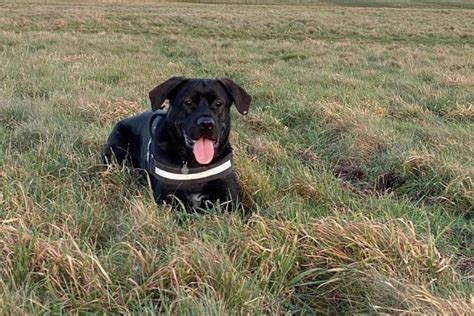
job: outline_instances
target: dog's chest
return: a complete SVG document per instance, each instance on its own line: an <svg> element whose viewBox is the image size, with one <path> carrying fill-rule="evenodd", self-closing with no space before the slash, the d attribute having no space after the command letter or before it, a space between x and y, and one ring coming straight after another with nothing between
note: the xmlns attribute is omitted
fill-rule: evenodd
<svg viewBox="0 0 474 316"><path fill-rule="evenodd" d="M173 196L176 198L181 199L184 203L186 199L186 201L194 207L199 207L203 205L204 200L209 197L206 191L206 183L191 184L182 185L177 188L176 186L162 183L156 180L158 186L162 188L169 196Z"/></svg>
<svg viewBox="0 0 474 316"><path fill-rule="evenodd" d="M208 197L207 196L201 193L189 193L185 195L190 204L194 207L200 207L204 199Z"/></svg>

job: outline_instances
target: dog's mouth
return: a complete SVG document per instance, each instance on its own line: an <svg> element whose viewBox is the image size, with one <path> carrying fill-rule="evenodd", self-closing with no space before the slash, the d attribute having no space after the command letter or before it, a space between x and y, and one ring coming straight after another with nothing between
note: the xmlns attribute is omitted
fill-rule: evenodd
<svg viewBox="0 0 474 316"><path fill-rule="evenodd" d="M196 160L199 164L209 164L212 160L214 156L215 148L217 147L218 141L213 139L210 139L205 137L201 137L195 140L190 137L183 130L183 133L186 145L188 148L192 149L194 156Z"/></svg>

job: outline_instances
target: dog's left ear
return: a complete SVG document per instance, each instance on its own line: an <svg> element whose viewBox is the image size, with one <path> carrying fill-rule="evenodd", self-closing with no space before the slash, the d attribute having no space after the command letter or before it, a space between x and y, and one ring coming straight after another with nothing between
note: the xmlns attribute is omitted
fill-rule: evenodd
<svg viewBox="0 0 474 316"><path fill-rule="evenodd" d="M240 113L244 115L248 114L249 107L251 102L251 96L242 88L233 81L229 79L218 79L218 82L222 84L228 93L231 97L237 109Z"/></svg>
<svg viewBox="0 0 474 316"><path fill-rule="evenodd" d="M173 77L157 86L149 92L149 97L151 102L152 110L154 111L163 107L164 102L172 91L187 79L184 77Z"/></svg>

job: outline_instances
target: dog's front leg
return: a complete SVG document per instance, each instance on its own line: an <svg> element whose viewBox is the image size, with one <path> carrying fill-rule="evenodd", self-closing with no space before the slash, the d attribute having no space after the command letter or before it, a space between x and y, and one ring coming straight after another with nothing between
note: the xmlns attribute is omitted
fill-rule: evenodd
<svg viewBox="0 0 474 316"><path fill-rule="evenodd" d="M172 202L171 201L168 193L155 179L152 184L153 195L155 202L159 205Z"/></svg>
<svg viewBox="0 0 474 316"><path fill-rule="evenodd" d="M206 195L208 196L208 200L212 202L229 203L229 210L236 210L239 202L238 186L237 179L233 173L225 178L210 182L206 189Z"/></svg>

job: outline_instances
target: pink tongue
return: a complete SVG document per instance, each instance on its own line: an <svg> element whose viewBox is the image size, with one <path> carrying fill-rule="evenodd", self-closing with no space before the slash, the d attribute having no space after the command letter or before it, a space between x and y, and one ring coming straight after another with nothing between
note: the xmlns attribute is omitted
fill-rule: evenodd
<svg viewBox="0 0 474 316"><path fill-rule="evenodd" d="M214 154L214 150L213 141L210 140L202 137L197 140L194 145L193 152L198 163L203 164L208 164L212 161Z"/></svg>

